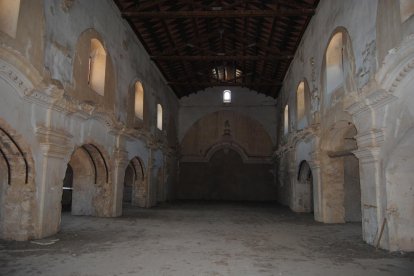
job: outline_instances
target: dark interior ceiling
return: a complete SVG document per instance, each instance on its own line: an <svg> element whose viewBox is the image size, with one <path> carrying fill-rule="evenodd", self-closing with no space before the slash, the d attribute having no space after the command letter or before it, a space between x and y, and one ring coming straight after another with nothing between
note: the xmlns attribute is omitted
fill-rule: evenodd
<svg viewBox="0 0 414 276"><path fill-rule="evenodd" d="M254 0L250 1L238 0L114 0L121 11L122 15L129 23L173 90L179 98L209 87L218 86L242 86L276 98L289 65L299 44L301 38L314 12L319 0Z"/></svg>

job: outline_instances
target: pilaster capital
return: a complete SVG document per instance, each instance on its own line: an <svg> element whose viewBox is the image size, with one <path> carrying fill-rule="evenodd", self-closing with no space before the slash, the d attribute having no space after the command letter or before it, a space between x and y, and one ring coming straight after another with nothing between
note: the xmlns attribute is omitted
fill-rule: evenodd
<svg viewBox="0 0 414 276"><path fill-rule="evenodd" d="M62 159L69 156L74 147L71 141L73 136L67 132L63 130L54 129L49 127L43 126L36 126L35 133L38 140L44 156L58 158Z"/></svg>
<svg viewBox="0 0 414 276"><path fill-rule="evenodd" d="M126 165L128 162L128 152L120 148L115 148L113 152L113 158L116 165L119 166Z"/></svg>

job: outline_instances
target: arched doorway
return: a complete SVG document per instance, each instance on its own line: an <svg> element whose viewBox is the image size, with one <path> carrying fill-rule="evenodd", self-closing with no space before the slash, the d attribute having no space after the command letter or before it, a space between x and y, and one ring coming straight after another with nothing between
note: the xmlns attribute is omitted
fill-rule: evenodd
<svg viewBox="0 0 414 276"><path fill-rule="evenodd" d="M63 182L62 203L62 211L68 211L70 207L71 215L107 216L109 211L110 195L105 187L108 183L109 179L109 173L107 164L104 156L98 147L92 144L85 144L75 150L70 159Z"/></svg>
<svg viewBox="0 0 414 276"><path fill-rule="evenodd" d="M299 168L298 177L297 182L298 180L298 185L296 185L296 196L299 209L303 212L313 212L314 208L313 199L313 178L311 169L307 161L304 160L300 163Z"/></svg>
<svg viewBox="0 0 414 276"><path fill-rule="evenodd" d="M327 151L327 159L324 160L324 170L323 174L324 180L324 200L327 204L328 215L337 217L330 217L336 222L362 222L361 203L361 192L359 170L359 159L352 153L358 148L356 140L357 130L355 126L350 122L341 121L332 128L328 136L330 140L327 143L330 150Z"/></svg>
<svg viewBox="0 0 414 276"><path fill-rule="evenodd" d="M62 199L61 203L62 205L62 212L71 212L72 206L72 201L73 181L73 171L72 167L68 163L67 168L63 182L63 186Z"/></svg>
<svg viewBox="0 0 414 276"><path fill-rule="evenodd" d="M145 181L144 172L144 166L140 158L134 157L129 163L126 169L124 179L123 200L123 204L129 204L133 206L146 207L147 205L147 189Z"/></svg>
<svg viewBox="0 0 414 276"><path fill-rule="evenodd" d="M127 167L125 172L124 181L123 200L123 204L131 204L132 200L132 189L134 185L135 180L135 176L133 167L132 166L130 162Z"/></svg>
<svg viewBox="0 0 414 276"><path fill-rule="evenodd" d="M34 184L33 171L34 166L28 148L17 133L2 122L0 126L0 239L22 240L26 240L34 235L35 221L33 218L36 207L36 188Z"/></svg>

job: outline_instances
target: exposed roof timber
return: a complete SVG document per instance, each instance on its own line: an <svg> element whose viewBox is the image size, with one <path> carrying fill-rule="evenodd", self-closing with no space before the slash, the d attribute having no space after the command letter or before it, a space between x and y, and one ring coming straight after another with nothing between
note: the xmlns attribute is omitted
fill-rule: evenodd
<svg viewBox="0 0 414 276"><path fill-rule="evenodd" d="M230 10L188 11L124 11L121 15L125 17L129 17L133 20L148 19L148 18L155 19L155 18L162 19L191 18L198 18L202 17L207 18L221 18L244 17L270 17L293 16L306 16L315 14L315 9L303 8L297 8L299 9L263 10Z"/></svg>
<svg viewBox="0 0 414 276"><path fill-rule="evenodd" d="M210 82L168 82L169 85L182 86L203 86L207 87L218 86L239 86L243 87L248 86L282 86L282 83L278 82L253 82L255 83L249 82L222 82L212 81Z"/></svg>
<svg viewBox="0 0 414 276"><path fill-rule="evenodd" d="M279 60L292 59L294 55L280 55L274 56L266 55L268 56L262 55L264 56L256 55L235 55L231 56L223 55L196 55L192 56L186 55L172 55L168 56L151 56L151 59L161 61L247 61L270 60Z"/></svg>

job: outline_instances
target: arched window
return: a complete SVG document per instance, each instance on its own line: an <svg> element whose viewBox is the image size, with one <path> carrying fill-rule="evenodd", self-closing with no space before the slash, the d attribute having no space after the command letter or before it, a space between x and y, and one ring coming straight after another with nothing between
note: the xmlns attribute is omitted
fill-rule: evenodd
<svg viewBox="0 0 414 276"><path fill-rule="evenodd" d="M144 94L143 87L141 83L142 82L137 81L135 84L135 106L134 104L135 110L135 116L140 119L142 120L143 118L144 98Z"/></svg>
<svg viewBox="0 0 414 276"><path fill-rule="evenodd" d="M89 60L89 68L88 83L91 89L92 89L99 94L103 96L104 94L105 82L106 60L106 52L103 46L99 40L94 38L95 39L91 39L90 51Z"/></svg>
<svg viewBox="0 0 414 276"><path fill-rule="evenodd" d="M343 64L344 60L343 49L343 33L338 31L332 38L327 49L326 54L326 84L327 94L329 95L339 87L343 84L344 80L343 71Z"/></svg>
<svg viewBox="0 0 414 276"><path fill-rule="evenodd" d="M229 90L224 90L223 93L223 103L231 103L231 91Z"/></svg>
<svg viewBox="0 0 414 276"><path fill-rule="evenodd" d="M401 21L402 23L409 19L414 13L414 1L412 0L400 0L400 7Z"/></svg>
<svg viewBox="0 0 414 276"><path fill-rule="evenodd" d="M284 133L285 135L288 134L289 130L289 109L288 105L286 105L284 111Z"/></svg>
<svg viewBox="0 0 414 276"><path fill-rule="evenodd" d="M296 95L297 97L297 120L298 122L302 120L305 116L305 84L303 81L299 84Z"/></svg>
<svg viewBox="0 0 414 276"><path fill-rule="evenodd" d="M157 128L160 130L164 129L163 128L163 109L161 105L162 104L157 104Z"/></svg>
<svg viewBox="0 0 414 276"><path fill-rule="evenodd" d="M0 31L1 31L5 33L14 38L16 37L18 19L19 15L20 4L20 0L0 0Z"/></svg>

